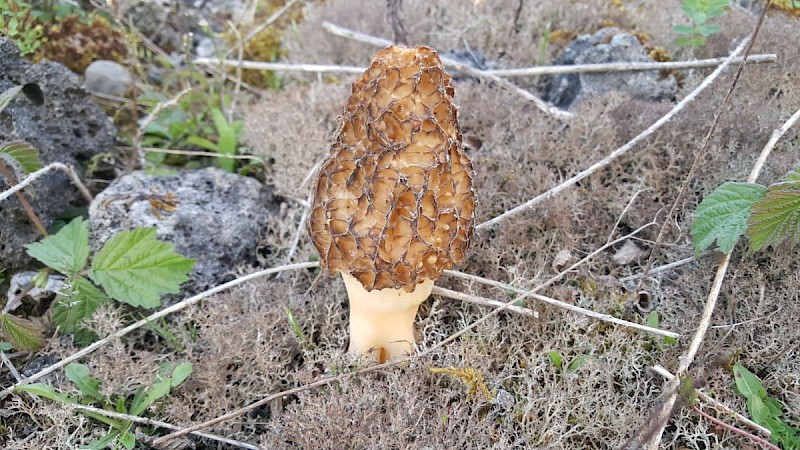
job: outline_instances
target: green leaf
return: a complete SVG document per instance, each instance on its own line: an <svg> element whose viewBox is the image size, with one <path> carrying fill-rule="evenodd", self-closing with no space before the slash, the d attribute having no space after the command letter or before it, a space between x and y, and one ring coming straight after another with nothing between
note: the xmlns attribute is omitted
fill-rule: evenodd
<svg viewBox="0 0 800 450"><path fill-rule="evenodd" d="M3 144L0 148L0 157L7 161L13 166L20 168L25 173L34 172L42 167L42 164L39 160L39 153L37 149L26 142L20 141L13 141Z"/></svg>
<svg viewBox="0 0 800 450"><path fill-rule="evenodd" d="M188 275L196 260L186 258L174 252L174 245L157 241L155 228L139 228L121 232L109 239L95 257L92 266L90 277L103 288L112 298L132 305L152 308L160 305L160 293L179 293L179 286L188 279Z"/></svg>
<svg viewBox="0 0 800 450"><path fill-rule="evenodd" d="M0 342L0 351L4 352L8 352L13 349L13 347L10 343L6 342Z"/></svg>
<svg viewBox="0 0 800 450"><path fill-rule="evenodd" d="M220 154L235 155L237 148L237 141L235 131L229 124L227 120L219 109L213 107L211 114L219 135L217 147ZM235 167L235 160L230 158L220 158L218 162L220 168L232 173Z"/></svg>
<svg viewBox="0 0 800 450"><path fill-rule="evenodd" d="M134 448L136 444L136 439L134 434L129 431L125 431L120 437L120 442L126 449L130 450Z"/></svg>
<svg viewBox="0 0 800 450"><path fill-rule="evenodd" d="M660 323L660 319L658 313L655 311L653 311L647 316L646 321L646 325L649 327L654 328L658 328Z"/></svg>
<svg viewBox="0 0 800 450"><path fill-rule="evenodd" d="M172 373L171 380L171 387L177 387L191 375L192 371L192 363L181 363L176 366Z"/></svg>
<svg viewBox="0 0 800 450"><path fill-rule="evenodd" d="M690 35L694 34L694 28L692 25L686 24L680 24L673 26L673 30L676 34L685 35Z"/></svg>
<svg viewBox="0 0 800 450"><path fill-rule="evenodd" d="M722 26L715 24L705 24L703 25L699 25L696 29L702 36L707 37L720 31Z"/></svg>
<svg viewBox="0 0 800 450"><path fill-rule="evenodd" d="M20 350L37 350L44 345L43 331L41 327L26 319L21 318L5 313L0 313L0 333L8 339L14 347Z"/></svg>
<svg viewBox="0 0 800 450"><path fill-rule="evenodd" d="M57 233L47 237L38 242L26 245L27 253L44 264L60 272L68 274L75 274L84 268L87 262L89 253L88 236L88 223L78 217L65 226Z"/></svg>
<svg viewBox="0 0 800 450"><path fill-rule="evenodd" d="M100 382L89 375L88 370L83 364L75 363L71 363L66 366L65 371L66 377L74 383L82 393L85 396L97 401L102 404L106 401L105 397L100 393L99 388Z"/></svg>
<svg viewBox="0 0 800 450"><path fill-rule="evenodd" d="M746 399L757 398L762 398L766 397L766 392L758 378L743 366L738 363L734 365L733 370L737 389Z"/></svg>
<svg viewBox="0 0 800 450"><path fill-rule="evenodd" d="M750 240L750 248L755 251L783 240L789 239L800 243L800 182L784 182L768 190L765 197L753 204L752 213L747 230L747 235Z"/></svg>
<svg viewBox="0 0 800 450"><path fill-rule="evenodd" d="M110 443L114 441L120 433L118 430L114 429L101 438L94 441L90 443L86 450L102 450L107 448Z"/></svg>
<svg viewBox="0 0 800 450"><path fill-rule="evenodd" d="M793 182L800 182L800 166L798 166L788 173L783 177L782 181Z"/></svg>
<svg viewBox="0 0 800 450"><path fill-rule="evenodd" d="M684 374L680 379L679 389L679 393L684 402L685 402L689 405L694 405L697 400L697 393L694 387L692 378L688 375Z"/></svg>
<svg viewBox="0 0 800 450"><path fill-rule="evenodd" d="M78 399L63 393L57 392L55 390L52 386L39 383L34 383L16 387L14 390L19 391L26 392L46 398L50 400L59 402L65 404L77 404L79 403Z"/></svg>
<svg viewBox="0 0 800 450"><path fill-rule="evenodd" d="M2 112L19 92L20 92L23 86L14 86L0 93L0 112Z"/></svg>
<svg viewBox="0 0 800 450"><path fill-rule="evenodd" d="M747 221L754 203L765 196L766 188L760 185L751 183L727 182L720 186L701 201L697 208L695 220L691 228L691 232L696 253L700 253L712 245L716 239L720 251L726 254L730 253L739 238L747 228Z"/></svg>
<svg viewBox="0 0 800 450"><path fill-rule="evenodd" d="M560 370L562 369L563 359L560 353L556 351L551 351L547 353L547 354L550 361L553 366Z"/></svg>
<svg viewBox="0 0 800 450"><path fill-rule="evenodd" d="M192 135L186 138L187 143L192 145L197 146L210 151L218 152L218 148L217 144L205 138L199 137L201 136Z"/></svg>
<svg viewBox="0 0 800 450"><path fill-rule="evenodd" d="M570 372L576 372L587 363L590 358L590 355L579 355L571 362L567 370Z"/></svg>
<svg viewBox="0 0 800 450"><path fill-rule="evenodd" d="M98 307L110 299L104 293L88 280L80 276L70 277L64 287L57 297L53 309L53 323L60 327L63 332L72 334L78 331L80 323L86 318L90 317Z"/></svg>

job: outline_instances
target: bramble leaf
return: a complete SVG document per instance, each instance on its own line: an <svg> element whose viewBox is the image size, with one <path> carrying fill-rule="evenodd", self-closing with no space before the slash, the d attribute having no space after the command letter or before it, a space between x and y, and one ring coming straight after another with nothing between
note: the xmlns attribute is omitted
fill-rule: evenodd
<svg viewBox="0 0 800 450"><path fill-rule="evenodd" d="M766 246L788 239L800 243L800 181L787 181L773 186L767 191L766 196L755 203L752 208L752 214L749 219L749 225L747 229L747 235L750 240L750 248L754 251L761 249Z"/></svg>
<svg viewBox="0 0 800 450"><path fill-rule="evenodd" d="M157 241L155 228L138 228L133 230L121 232L109 239L95 257L90 274L91 279L100 285L114 299L136 306L151 308L160 306L160 293L178 293L180 285L188 279L188 274L196 260L184 257L174 252L174 245Z"/></svg>
<svg viewBox="0 0 800 450"><path fill-rule="evenodd" d="M755 183L727 182L718 187L709 195L705 197L697 207L695 220L691 228L691 232L696 253L700 253L712 245L715 240L723 253L730 253L739 238L747 228L747 221L754 203L765 196L766 188Z"/></svg>
<svg viewBox="0 0 800 450"><path fill-rule="evenodd" d="M25 173L33 172L41 168L42 164L39 160L39 153L37 149L26 142L20 141L14 141L3 144L0 148L0 156L12 165L19 168Z"/></svg>
<svg viewBox="0 0 800 450"><path fill-rule="evenodd" d="M2 112L19 92L20 92L23 86L14 86L0 93L0 112Z"/></svg>
<svg viewBox="0 0 800 450"><path fill-rule="evenodd" d="M88 235L88 224L82 218L78 217L65 226L57 233L47 237L38 242L26 245L27 253L44 264L60 272L68 274L75 274L84 268L87 262L89 254Z"/></svg>
<svg viewBox="0 0 800 450"><path fill-rule="evenodd" d="M37 350L44 345L43 330L41 327L26 319L18 317L5 313L0 313L0 332L10 341L14 348L21 350Z"/></svg>
<svg viewBox="0 0 800 450"><path fill-rule="evenodd" d="M86 318L91 316L98 307L110 299L98 288L88 280L82 277L75 276L66 284L63 291L57 296L53 311L53 323L60 327L62 332L72 334L76 332L79 328L80 323Z"/></svg>

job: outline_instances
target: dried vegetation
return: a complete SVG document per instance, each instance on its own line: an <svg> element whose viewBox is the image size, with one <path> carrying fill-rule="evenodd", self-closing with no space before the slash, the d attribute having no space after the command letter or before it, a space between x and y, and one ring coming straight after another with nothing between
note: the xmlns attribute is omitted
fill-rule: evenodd
<svg viewBox="0 0 800 450"><path fill-rule="evenodd" d="M630 436L648 425L646 420L664 381L646 368L656 363L674 369L687 337L674 346L644 334L530 302L539 319L501 313L452 344L403 368L368 374L293 395L208 431L273 448L620 448ZM158 407L157 418L180 425L210 419L268 395L359 366L342 354L347 345L346 296L341 281L310 270L258 281L210 299L168 321L182 347L175 350L153 330L136 333L88 358L92 373L114 390L134 389L163 360L189 360L195 365L191 378ZM678 117L627 155L555 198L476 236L461 270L529 289L554 276L553 257L564 249L581 258L604 243L665 215L730 82L729 72ZM578 105L569 124L549 117L516 95L476 79L454 79L461 125L476 172L479 223L527 200L603 157L662 116L673 105L648 103L612 93ZM800 259L795 248L784 246L751 255L738 246L695 371L705 369L707 393L738 411L746 411L744 400L733 392L729 363L737 359L761 377L769 393L787 406L790 422L800 423L800 326ZM549 61L559 46L547 42L548 31L592 32L608 21L649 34L652 44L672 49L669 16L679 10L678 2L621 2L625 9L597 0L554 2L481 2L406 0L402 16L412 44L425 44L441 50L467 45L506 67L521 67ZM778 54L778 64L747 67L700 171L676 218L656 266L692 255L688 231L697 202L724 180L743 180L770 133L800 105L798 19L775 12L768 17L753 51ZM302 181L326 152L352 78L297 77L281 91L269 93L247 112L245 130L252 149L272 163L270 180L287 198L307 198L310 186ZM641 271L641 260L622 266L611 258L617 249L612 247L542 293L559 299L642 323L651 310L659 313L662 327L691 336L716 267L713 255L649 278L644 285L650 304L628 302L620 278ZM376 49L327 34L320 25L323 19L378 36L391 36L382 4L361 0L324 2L309 7L304 21L285 41L292 61L366 65ZM44 402L21 398L9 407L16 414L33 416L41 430L10 440L11 448L69 448L90 438L88 421ZM417 322L423 351L487 312L485 308L435 297L421 307ZM744 448L748 443L683 409L672 418L663 441L668 448ZM725 16L721 32L699 51L678 50L677 57L723 56L752 29L755 17L735 9ZM289 206L284 221L269 232L272 249L264 264L283 264L300 216L300 206ZM796 131L779 143L760 180L772 182L798 162L800 147ZM472 368L481 374L491 398L472 394L462 380L430 368ZM441 286L506 301L508 293L445 277ZM681 97L697 85L710 70L683 73ZM293 259L300 262L316 256L312 245L304 236ZM647 252L658 229L651 227L634 244ZM47 353L61 358L75 349L58 341ZM553 350L563 355L564 369L556 368L547 355ZM287 320L288 307L303 331L297 334ZM565 367L586 354L586 362L573 372ZM514 80L531 89L536 81Z"/></svg>

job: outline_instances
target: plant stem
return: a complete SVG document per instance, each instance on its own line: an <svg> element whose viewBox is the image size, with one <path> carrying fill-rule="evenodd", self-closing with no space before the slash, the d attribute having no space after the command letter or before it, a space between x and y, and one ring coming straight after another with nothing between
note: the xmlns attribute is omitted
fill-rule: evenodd
<svg viewBox="0 0 800 450"><path fill-rule="evenodd" d="M24 192L20 190L14 193L20 202L24 211L39 233L43 236L48 237L48 232L41 221L34 211L32 207L25 197ZM4 161L0 160L0 172L4 176L11 187L17 185L16 181L6 165Z"/></svg>

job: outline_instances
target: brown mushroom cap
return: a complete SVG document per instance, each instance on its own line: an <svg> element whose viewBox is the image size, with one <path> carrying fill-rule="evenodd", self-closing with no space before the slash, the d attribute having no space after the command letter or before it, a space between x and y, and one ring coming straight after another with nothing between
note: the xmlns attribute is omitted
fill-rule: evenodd
<svg viewBox="0 0 800 450"><path fill-rule="evenodd" d="M469 158L463 153L457 119L457 109L452 100L454 90L436 52L428 47L388 47L378 52L366 72L354 83L328 157L321 167L316 181L308 230L321 257L321 265L333 273L340 271L348 272L360 281L366 290L396 288L413 291L417 283L441 277L442 271L463 260L474 226L475 195L472 184L473 170Z"/></svg>

